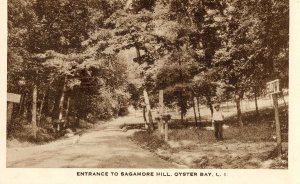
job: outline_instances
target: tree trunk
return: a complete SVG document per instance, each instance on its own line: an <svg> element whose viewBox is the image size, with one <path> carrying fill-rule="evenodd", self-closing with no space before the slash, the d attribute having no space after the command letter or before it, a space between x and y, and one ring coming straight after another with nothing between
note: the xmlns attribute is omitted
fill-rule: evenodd
<svg viewBox="0 0 300 184"><path fill-rule="evenodd" d="M181 90L180 95L179 102L181 114L181 123L184 123L184 117L186 113L186 107L187 107L186 103L187 103L185 98L183 97L182 92Z"/></svg>
<svg viewBox="0 0 300 184"><path fill-rule="evenodd" d="M160 110L159 108L160 112L160 119L158 123L158 128L160 135L162 135L164 131L163 122L164 106L163 90L159 90L159 104Z"/></svg>
<svg viewBox="0 0 300 184"><path fill-rule="evenodd" d="M184 114L182 110L181 111L181 123L183 123L184 118Z"/></svg>
<svg viewBox="0 0 300 184"><path fill-rule="evenodd" d="M22 117L23 107L25 103L25 95L26 97L25 93L22 92L21 95L20 103L19 108L18 115L21 119Z"/></svg>
<svg viewBox="0 0 300 184"><path fill-rule="evenodd" d="M63 83L65 83L65 79L63 79L60 86L58 87L59 89L57 92L56 99L55 97L55 101L52 111L52 120L54 123L54 121L59 119L61 103L61 99L63 95L64 91L65 84Z"/></svg>
<svg viewBox="0 0 300 184"><path fill-rule="evenodd" d="M66 78L64 78L64 82L62 94L60 99L59 108L58 126L58 129L56 130L60 131L63 126L64 128L65 122L64 120L63 122L64 114L64 104L65 100L66 88L67 90L66 85Z"/></svg>
<svg viewBox="0 0 300 184"><path fill-rule="evenodd" d="M42 114L42 111L44 104L46 96L46 91L43 96L43 98L41 102L41 104L39 110L38 121L37 122L40 127L40 122Z"/></svg>
<svg viewBox="0 0 300 184"><path fill-rule="evenodd" d="M67 100L66 108L65 115L66 119L68 119L69 112L70 102L70 97L71 99L70 95L68 95Z"/></svg>
<svg viewBox="0 0 300 184"><path fill-rule="evenodd" d="M140 58L141 54L140 56L140 50L138 46L136 44L135 49L136 47L137 58Z"/></svg>
<svg viewBox="0 0 300 184"><path fill-rule="evenodd" d="M241 127L243 126L242 115L241 111L241 107L240 100L241 102L240 97L240 95L236 94L235 96L236 100L237 111L237 115L238 121Z"/></svg>
<svg viewBox="0 0 300 184"><path fill-rule="evenodd" d="M145 89L143 92L146 105L146 117L147 119L148 117L147 122L149 122L149 126L150 124L149 128L151 131L154 130L154 124L153 122L151 110L150 103L147 92Z"/></svg>
<svg viewBox="0 0 300 184"><path fill-rule="evenodd" d="M43 105L41 113L45 115L46 116L50 115L49 114L49 91L51 90L48 89L45 94L44 105Z"/></svg>
<svg viewBox="0 0 300 184"><path fill-rule="evenodd" d="M66 86L64 83L63 90L60 100L59 107L59 118L57 119L62 120L63 119L64 103L66 90Z"/></svg>
<svg viewBox="0 0 300 184"><path fill-rule="evenodd" d="M144 121L147 125L148 121L147 123L146 112L146 106L144 106L143 109L143 115Z"/></svg>
<svg viewBox="0 0 300 184"><path fill-rule="evenodd" d="M37 87L38 86L34 85L33 92L32 107L32 124L33 136L35 140L37 137L37 123L36 125L37 121Z"/></svg>
<svg viewBox="0 0 300 184"><path fill-rule="evenodd" d="M63 111L64 97L66 89L65 80L67 79L65 78L66 77L62 78L60 88L57 93L56 100L55 98L55 103L52 112L52 120L54 128L58 131L60 130L60 123L62 119Z"/></svg>
<svg viewBox="0 0 300 184"><path fill-rule="evenodd" d="M193 96L192 103L194 114L195 122L195 126L198 126L197 116L196 112L195 103L195 99Z"/></svg>
<svg viewBox="0 0 300 184"><path fill-rule="evenodd" d="M26 116L26 119L29 123L32 119L32 100L28 100L26 103L26 107L25 105L26 109L25 107L25 112L24 112ZM31 94L30 96L29 94L28 99L32 98Z"/></svg>
<svg viewBox="0 0 300 184"><path fill-rule="evenodd" d="M208 105L210 109L211 113L211 117L213 114L213 105L210 97L209 96L205 97L207 98Z"/></svg>
<svg viewBox="0 0 300 184"><path fill-rule="evenodd" d="M52 120L53 122L58 119L59 115L59 106L62 93L62 90L59 90L56 95L55 101L54 104L52 111Z"/></svg>
<svg viewBox="0 0 300 184"><path fill-rule="evenodd" d="M201 119L200 110L200 106L199 97L196 98L197 102L197 107L198 113L199 121L201 124Z"/></svg>
<svg viewBox="0 0 300 184"><path fill-rule="evenodd" d="M140 58L141 60L140 56L141 58L140 49L138 45L135 45L136 51L136 55L137 55L136 59L137 63L141 64Z"/></svg>
<svg viewBox="0 0 300 184"><path fill-rule="evenodd" d="M257 91L258 93L257 88L256 86L254 89L254 92L255 102L256 116L259 117L259 113L258 104L257 95L258 97Z"/></svg>

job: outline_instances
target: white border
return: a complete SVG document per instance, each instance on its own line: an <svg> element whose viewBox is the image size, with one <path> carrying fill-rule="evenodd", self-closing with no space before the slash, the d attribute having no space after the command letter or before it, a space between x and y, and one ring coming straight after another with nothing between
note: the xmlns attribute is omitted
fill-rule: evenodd
<svg viewBox="0 0 300 184"><path fill-rule="evenodd" d="M0 19L1 25L0 29L1 53L0 82L0 149L0 184L48 184L56 184L107 183L158 183L170 183L174 184L179 183L220 183L224 184L229 183L231 184L236 183L241 184L248 183L281 184L285 183L294 184L300 183L299 176L300 164L299 166L300 156L299 149L300 131L299 122L300 103L299 99L300 85L298 78L300 77L299 73L300 65L299 61L300 57L300 46L299 41L300 27L299 20L300 0L291 0L290 3L290 61L290 88L289 92L290 96L289 105L290 120L289 125L289 166L288 170L265 170L259 169L251 170L247 169L227 170L183 170L190 171L226 172L228 176L219 178L215 177L80 177L76 176L76 171L112 171L116 172L125 170L115 169L26 169L20 169L6 168L6 130L6 119L6 72L7 50L6 46L7 32L7 6L6 1L0 1ZM180 171L175 169L168 170L147 169L147 171L167 171L171 172ZM138 169L131 169L131 171L137 171Z"/></svg>

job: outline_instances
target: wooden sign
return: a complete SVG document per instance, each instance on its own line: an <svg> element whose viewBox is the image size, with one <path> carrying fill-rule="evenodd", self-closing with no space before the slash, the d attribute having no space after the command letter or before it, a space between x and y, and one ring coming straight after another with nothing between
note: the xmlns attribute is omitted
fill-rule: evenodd
<svg viewBox="0 0 300 184"><path fill-rule="evenodd" d="M266 86L267 94L271 94L280 93L279 79L276 79L276 80L268 82L267 82Z"/></svg>
<svg viewBox="0 0 300 184"><path fill-rule="evenodd" d="M21 95L20 94L8 93L7 94L7 101L10 102L16 103L20 103Z"/></svg>

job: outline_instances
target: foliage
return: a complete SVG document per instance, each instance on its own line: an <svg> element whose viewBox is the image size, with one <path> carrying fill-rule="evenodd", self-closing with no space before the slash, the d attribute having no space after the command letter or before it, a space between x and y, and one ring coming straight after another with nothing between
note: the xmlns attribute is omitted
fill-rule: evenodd
<svg viewBox="0 0 300 184"><path fill-rule="evenodd" d="M59 112L66 120L70 116L85 118L90 113L102 120L120 114L120 110L132 105L137 108L142 105L142 91L147 90L153 107L158 101L158 90L164 89L166 106L179 106L183 117L193 98L197 97L213 111L213 103L236 98L237 102L246 94L261 92L267 80L280 79L284 87L288 87L288 39L289 33L288 26L289 12L287 0L277 2L269 0L257 1L246 1L177 0L168 1L162 0L151 1L141 0L116 0L112 1L104 0L79 0L75 1L63 0L41 0L32 1L9 0L8 8L8 92L22 93L24 98L21 104L15 111L14 116L26 116L30 120L33 85L38 87L37 101L39 116L52 116L54 120L59 117ZM25 85L20 86L19 80L26 80Z"/></svg>

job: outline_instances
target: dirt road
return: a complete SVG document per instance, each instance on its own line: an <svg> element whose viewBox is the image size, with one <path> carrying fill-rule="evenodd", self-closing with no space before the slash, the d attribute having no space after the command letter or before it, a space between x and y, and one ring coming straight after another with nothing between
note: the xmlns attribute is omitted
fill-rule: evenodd
<svg viewBox="0 0 300 184"><path fill-rule="evenodd" d="M84 134L78 139L78 136L76 136L44 145L19 148L7 148L7 167L16 168L177 168L178 166L161 159L156 156L152 153L139 147L126 137L130 134L122 131L118 127L122 120L118 119L107 123L96 126L94 129Z"/></svg>

